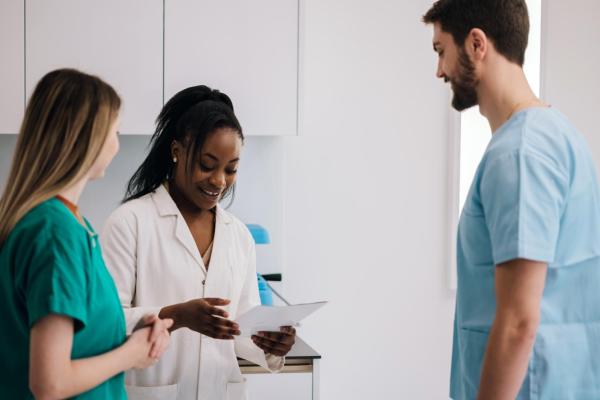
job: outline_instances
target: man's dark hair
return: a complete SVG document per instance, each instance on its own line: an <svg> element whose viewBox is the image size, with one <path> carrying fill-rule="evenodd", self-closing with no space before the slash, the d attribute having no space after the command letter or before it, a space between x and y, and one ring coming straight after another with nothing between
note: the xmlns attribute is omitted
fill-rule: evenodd
<svg viewBox="0 0 600 400"><path fill-rule="evenodd" d="M455 42L458 46L463 46L470 31L475 28L481 29L493 43L497 51L510 61L523 67L526 47L528 42L529 26L529 18L525 0L437 0L423 17L423 22L428 24L439 23L443 31L452 35Z"/></svg>

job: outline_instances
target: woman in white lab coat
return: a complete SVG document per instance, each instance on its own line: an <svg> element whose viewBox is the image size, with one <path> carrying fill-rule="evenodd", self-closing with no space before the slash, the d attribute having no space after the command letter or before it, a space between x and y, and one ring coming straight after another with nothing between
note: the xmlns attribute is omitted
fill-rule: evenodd
<svg viewBox="0 0 600 400"><path fill-rule="evenodd" d="M285 356L294 343L295 331L290 327L282 327L281 332L262 332L251 338L239 337L239 327L232 320L260 302L257 285L254 242L245 225L221 207L218 203L233 192L243 139L243 133L228 96L205 86L194 86L179 92L165 105L158 118L149 154L129 182L126 201L109 218L101 236L107 266L115 281L126 318L128 331L144 314L157 313L162 318L174 319L170 348L156 365L143 371L132 371L125 375L129 399L204 399L209 400L244 399L246 395L244 380L238 367L236 355L276 372L282 368Z"/></svg>

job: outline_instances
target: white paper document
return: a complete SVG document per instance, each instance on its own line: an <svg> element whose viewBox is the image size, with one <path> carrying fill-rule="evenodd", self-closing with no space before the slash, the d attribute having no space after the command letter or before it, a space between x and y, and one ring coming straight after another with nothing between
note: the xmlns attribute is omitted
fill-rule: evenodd
<svg viewBox="0 0 600 400"><path fill-rule="evenodd" d="M279 331L281 326L297 326L299 322L327 303L327 301L313 303L282 306L257 306L251 309L236 319L241 331L241 336L250 336L259 331Z"/></svg>

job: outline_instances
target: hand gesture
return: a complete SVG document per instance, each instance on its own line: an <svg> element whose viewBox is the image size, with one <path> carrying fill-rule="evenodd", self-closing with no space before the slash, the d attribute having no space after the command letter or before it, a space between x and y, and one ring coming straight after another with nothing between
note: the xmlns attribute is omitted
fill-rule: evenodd
<svg viewBox="0 0 600 400"><path fill-rule="evenodd" d="M189 301L182 304L178 312L183 326L200 333L213 338L230 340L234 339L234 335L239 335L240 333L238 324L228 319L229 315L226 311L217 307L227 305L231 302L227 299L213 298L202 298Z"/></svg>

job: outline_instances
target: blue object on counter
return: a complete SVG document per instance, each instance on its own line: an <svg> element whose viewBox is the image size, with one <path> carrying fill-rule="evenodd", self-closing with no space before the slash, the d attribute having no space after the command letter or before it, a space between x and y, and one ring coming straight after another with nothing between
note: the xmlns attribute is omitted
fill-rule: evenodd
<svg viewBox="0 0 600 400"><path fill-rule="evenodd" d="M264 278L258 273L257 274L258 286L260 299L262 305L273 305L273 295L272 291ZM270 239L268 231L260 225L256 224L246 224L254 240L257 245L262 244L270 244Z"/></svg>
<svg viewBox="0 0 600 400"><path fill-rule="evenodd" d="M272 306L273 304L273 295L271 290L265 279L259 274L257 272L258 285L261 302L262 305L267 305Z"/></svg>
<svg viewBox="0 0 600 400"><path fill-rule="evenodd" d="M270 239L268 231L263 227L261 225L255 224L246 224L256 244L268 244L270 243Z"/></svg>

